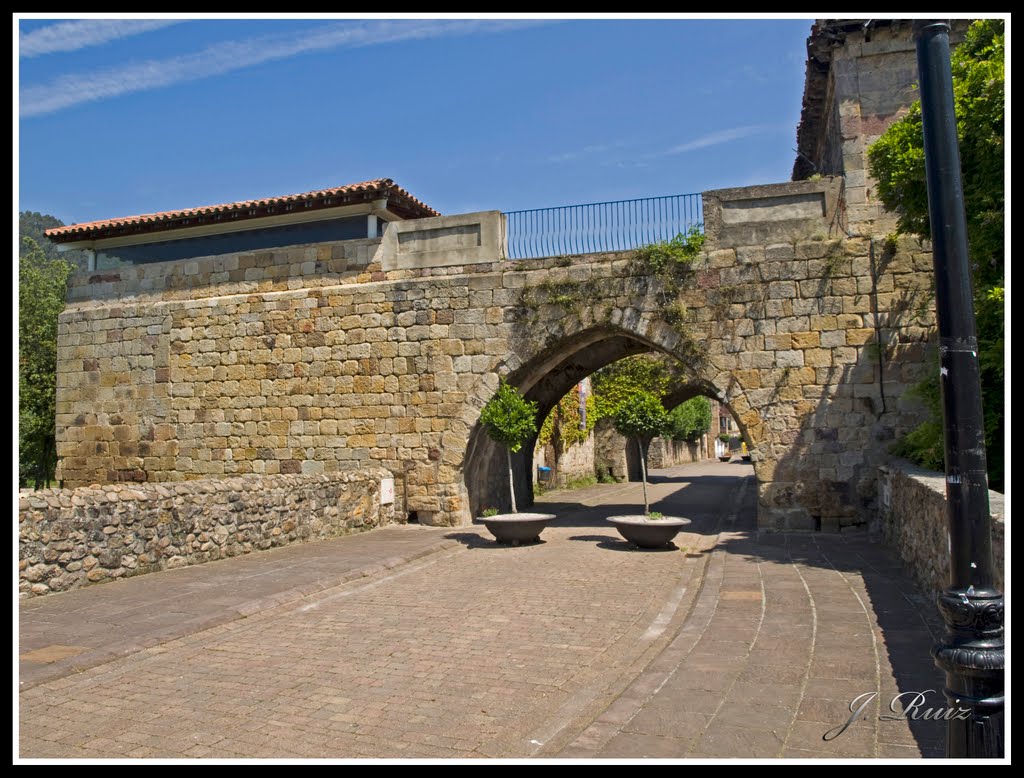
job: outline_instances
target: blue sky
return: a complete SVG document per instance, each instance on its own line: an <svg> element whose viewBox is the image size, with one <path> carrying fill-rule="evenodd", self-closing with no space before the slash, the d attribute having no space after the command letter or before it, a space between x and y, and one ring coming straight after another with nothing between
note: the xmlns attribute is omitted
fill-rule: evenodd
<svg viewBox="0 0 1024 778"><path fill-rule="evenodd" d="M19 99L16 196L20 209L47 212L68 223L307 191L387 176L442 213L518 209L682 193L790 179L811 19L549 19L343 19L339 18L70 20L16 17L16 79Z"/></svg>

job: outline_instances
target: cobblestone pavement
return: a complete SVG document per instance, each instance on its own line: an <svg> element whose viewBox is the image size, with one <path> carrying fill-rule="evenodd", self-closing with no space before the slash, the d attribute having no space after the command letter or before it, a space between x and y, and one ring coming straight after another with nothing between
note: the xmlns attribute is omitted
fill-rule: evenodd
<svg viewBox="0 0 1024 778"><path fill-rule="evenodd" d="M710 557L702 589L686 622L670 645L614 703L558 754L576 758L915 758L944 756L945 722L918 719L928 708L946 708L942 675L930 661L928 649L942 634L942 624L933 603L915 590L898 562L862 535L756 535L751 510L739 512L737 523L725 526ZM864 710L842 732L836 731L853 716L851 703ZM902 715L909 704L913 713L904 720L882 719Z"/></svg>
<svg viewBox="0 0 1024 778"><path fill-rule="evenodd" d="M46 680L58 678L227 622L312 595L326 589L377 574L423 556L459 544L445 530L411 526L396 526L325 541L294 545L215 562L129 578L60 594L23 600L20 605L20 684L22 691Z"/></svg>
<svg viewBox="0 0 1024 778"><path fill-rule="evenodd" d="M333 571L320 543L298 547L284 559L298 573L303 550L315 556L317 572L297 588L286 574L263 569L262 581L278 580L244 596L255 576L225 574L223 592L212 579L188 589L190 568L33 600L21 608L22 668L71 661L60 651L84 643L110 660L25 684L19 696L21 758L167 757L282 758L639 757L906 756L935 755L936 730L877 718L896 691L941 689L926 654L935 625L924 598L915 599L907 581L887 555L861 537L764 536L751 532L754 488L748 465L710 463L661 471L652 478L652 508L694 521L668 551L631 551L603 519L616 513L637 511L639 485L600 486L546 495L536 506L560 516L537 546L498 547L482 528L394 528L336 541L338 569ZM148 596L155 616L163 602L188 602L190 615L208 601L217 616L191 618L191 631L165 639L156 627L126 656L116 657L111 643L124 641L145 612ZM828 744L820 736L849 717L850 699L876 690L865 716ZM381 531L407 538L404 546L366 545ZM86 623L117 625L105 644L96 629L76 637ZM345 562L347 546L362 542L360 563ZM200 567L233 570L242 558ZM88 596L88 607L65 606L75 595Z"/></svg>

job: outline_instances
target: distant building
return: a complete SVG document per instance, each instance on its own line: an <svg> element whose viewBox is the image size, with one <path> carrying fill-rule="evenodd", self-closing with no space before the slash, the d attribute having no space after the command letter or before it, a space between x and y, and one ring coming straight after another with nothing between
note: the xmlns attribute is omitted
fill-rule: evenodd
<svg viewBox="0 0 1024 778"><path fill-rule="evenodd" d="M440 215L388 179L376 180L310 192L76 224L47 230L45 234L63 250L80 249L88 253L90 270L110 269L123 266L212 256L342 240L381 237L385 223Z"/></svg>

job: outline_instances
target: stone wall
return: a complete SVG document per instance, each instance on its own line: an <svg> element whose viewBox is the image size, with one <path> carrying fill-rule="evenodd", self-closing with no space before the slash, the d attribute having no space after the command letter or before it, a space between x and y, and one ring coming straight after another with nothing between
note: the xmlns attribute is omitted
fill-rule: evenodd
<svg viewBox="0 0 1024 778"><path fill-rule="evenodd" d="M879 514L876 529L905 564L922 590L933 593L941 591L949 585L949 539L944 477L942 473L926 470L905 461L897 461L880 469L879 486ZM989 496L992 525L991 541L997 587L1002 591L1005 559L1004 528L1004 495L990 490Z"/></svg>
<svg viewBox="0 0 1024 778"><path fill-rule="evenodd" d="M595 477L595 447L594 436L592 432L584 442L570 445L565 451L556 451L555 444L550 442L543 446L536 446L533 462L534 484L541 484L543 480L540 476L539 467L551 468L544 486L548 488L564 488L568 482Z"/></svg>
<svg viewBox="0 0 1024 778"><path fill-rule="evenodd" d="M629 467L627 462L625 446L627 441L615 431L610 419L602 419L597 422L594 430L595 450L594 459L595 473L599 476L610 476L619 481L625 481L629 479Z"/></svg>
<svg viewBox="0 0 1024 778"><path fill-rule="evenodd" d="M919 99L916 51L910 20L863 19L859 20L818 20L808 40L808 60L802 114L797 140L799 156L794 167L794 179L804 179L814 174L844 176L845 180L844 202L848 229L853 234L884 234L895 228L895 217L884 210L876 194L877 185L868 172L867 151L890 125L905 114L913 102ZM951 20L950 42L954 45L963 39L969 22L965 19Z"/></svg>
<svg viewBox="0 0 1024 778"><path fill-rule="evenodd" d="M600 420L595 428L594 470L597 475L607 474L620 481L640 479L639 454L635 442L627 440L615 431L609 420ZM695 443L673 441L662 438L654 438L647 449L648 468L667 468L679 465L702 461L707 458L703 453L706 441Z"/></svg>
<svg viewBox="0 0 1024 778"><path fill-rule="evenodd" d="M276 464L264 469L257 454L275 446L277 433L299 418L296 406L284 411L265 410L264 383L284 376L275 361L304 352L310 361L322 334L301 330L293 344L291 336L275 337L276 321L309 318L308 307L320 301L311 295L316 288L372 280L368 267L381 241L377 240L347 240L337 243L124 267L116 270L77 273L69 282L68 303L59 323L56 409L59 461L57 478L69 486L103 483L177 480L227 474L294 472L324 472L324 467L280 469L281 449L271 455ZM299 288L304 290L298 305L273 295ZM223 318L219 299L234 300L235 318ZM243 434L253 445L234 448ZM262 304L252 309L253 295L261 295Z"/></svg>
<svg viewBox="0 0 1024 778"><path fill-rule="evenodd" d="M458 524L508 494L504 455L476 436L480 411L505 376L547 412L570 388L595 370L623 356L653 350L675 357L696 391L726 404L752 449L760 491L759 518L765 528L792 529L863 524L875 504L876 474L891 440L919 421L919 405L904 393L931 368L926 346L933 331L929 295L932 255L917 242L815 237L746 247L708 245L671 306L661 283L628 252L532 260L479 262L478 246L468 249L475 264L381 270L378 240L360 240L81 274L74 280L59 329L57 406L58 476L69 486L116 482L171 482L236 475L315 474L379 464L394 475L399 506L425 523ZM815 185L830 192L832 182L757 188L760 200L809 194ZM528 505L531 446L517 463L520 505ZM751 219L778 214L764 203L735 211ZM760 234L732 221L735 236Z"/></svg>
<svg viewBox="0 0 1024 778"><path fill-rule="evenodd" d="M678 441L662 438L657 438L652 441L648 451L648 467L653 468L668 468L684 464L699 462L705 459L703 452L706 448L706 441L703 435L701 440L696 442Z"/></svg>
<svg viewBox="0 0 1024 778"><path fill-rule="evenodd" d="M297 542L324 539L395 522L394 503L381 505L381 481L392 476L385 470L376 468L326 475L243 476L168 484L111 485L21 492L19 510L20 550L20 592L28 596L77 588L87 584L210 561Z"/></svg>
<svg viewBox="0 0 1024 778"><path fill-rule="evenodd" d="M555 482L558 486L563 487L570 481L588 477L594 477L595 473L594 464L594 437L592 433L582 443L570 445L566 450L560 452L554 460Z"/></svg>

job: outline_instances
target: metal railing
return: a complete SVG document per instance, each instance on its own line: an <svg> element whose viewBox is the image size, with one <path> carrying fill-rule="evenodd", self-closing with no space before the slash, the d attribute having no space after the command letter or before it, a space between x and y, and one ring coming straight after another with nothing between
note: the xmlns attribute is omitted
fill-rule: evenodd
<svg viewBox="0 0 1024 778"><path fill-rule="evenodd" d="M678 195L506 212L506 250L508 259L523 259L628 250L648 244L671 239L703 223L701 194Z"/></svg>

